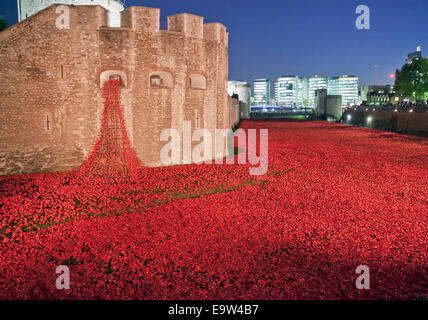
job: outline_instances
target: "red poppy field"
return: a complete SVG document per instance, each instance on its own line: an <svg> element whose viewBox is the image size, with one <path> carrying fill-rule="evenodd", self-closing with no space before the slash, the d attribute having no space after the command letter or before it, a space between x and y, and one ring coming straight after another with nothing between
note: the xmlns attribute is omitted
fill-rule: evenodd
<svg viewBox="0 0 428 320"><path fill-rule="evenodd" d="M262 121L243 121L241 128L269 129L269 170L265 176L251 177L246 165L192 165L161 168L135 168L135 161L132 175L105 175L87 174L87 166L75 172L0 177L0 299L420 299L428 296L428 140L378 131L322 122ZM355 285L356 269L360 264L370 267L370 290L358 290ZM70 269L70 290L58 290L55 285L58 265L68 265Z"/></svg>

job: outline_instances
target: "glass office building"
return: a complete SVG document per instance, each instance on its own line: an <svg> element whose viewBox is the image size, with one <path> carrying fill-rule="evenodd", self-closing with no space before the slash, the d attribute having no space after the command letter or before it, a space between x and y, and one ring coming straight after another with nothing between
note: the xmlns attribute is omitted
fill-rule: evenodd
<svg viewBox="0 0 428 320"><path fill-rule="evenodd" d="M304 78L299 78L299 80L297 84L298 86L297 99L299 106L308 107L309 105L309 96L308 79Z"/></svg>
<svg viewBox="0 0 428 320"><path fill-rule="evenodd" d="M297 76L285 76L278 78L275 84L275 99L277 104L281 106L288 107L301 107L307 105L308 91L308 83L307 79L301 78Z"/></svg>
<svg viewBox="0 0 428 320"><path fill-rule="evenodd" d="M327 86L327 95L342 95L342 106L350 106L355 104L359 101L358 90L358 84L359 78L355 76L344 75L339 77L329 78Z"/></svg>
<svg viewBox="0 0 428 320"><path fill-rule="evenodd" d="M327 95L338 95L342 96L342 107L355 105L360 101L359 97L358 86L359 78L355 76L346 75L330 78L318 75L313 76L308 79L299 77L294 75L279 77L275 83L274 91L275 93L275 100L278 105L285 107L307 107L314 108L315 104L315 91L321 89L327 89ZM269 80L263 79L259 79L254 81L254 104L260 104L264 105L269 103L270 89Z"/></svg>
<svg viewBox="0 0 428 320"><path fill-rule="evenodd" d="M269 105L270 103L270 80L268 79L255 79L254 82L253 94L254 93L253 99L253 103L257 105Z"/></svg>
<svg viewBox="0 0 428 320"><path fill-rule="evenodd" d="M308 91L309 107L314 108L315 102L315 91L319 89L327 89L327 85L328 79L325 77L317 75L310 77L308 81Z"/></svg>

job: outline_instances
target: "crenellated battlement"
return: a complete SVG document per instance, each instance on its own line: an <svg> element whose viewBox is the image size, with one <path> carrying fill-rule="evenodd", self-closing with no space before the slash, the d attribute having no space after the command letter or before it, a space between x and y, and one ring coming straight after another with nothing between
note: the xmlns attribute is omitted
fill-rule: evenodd
<svg viewBox="0 0 428 320"><path fill-rule="evenodd" d="M122 27L128 27L133 29L151 33L159 32L160 28L160 9L156 8L132 6L128 8L121 12L121 21Z"/></svg>
<svg viewBox="0 0 428 320"><path fill-rule="evenodd" d="M204 24L204 37L205 39L214 41L222 43L227 47L228 47L228 37L229 33L226 31L226 27L223 25L219 23L206 23L208 24Z"/></svg>
<svg viewBox="0 0 428 320"><path fill-rule="evenodd" d="M182 33L185 37L189 37L202 40L215 41L224 44L227 48L228 44L228 34L225 26L219 23L204 23L204 18L193 14L185 13L179 14L167 17L168 25L168 31ZM132 6L121 12L121 26L124 27L145 32L155 33L160 31L160 16L161 12L159 8L141 7Z"/></svg>
<svg viewBox="0 0 428 320"><path fill-rule="evenodd" d="M186 37L192 37L198 39L203 39L204 35L203 30L203 25L204 18L196 15L185 13L174 15L168 17L168 31L172 31L179 32L183 33Z"/></svg>
<svg viewBox="0 0 428 320"><path fill-rule="evenodd" d="M228 47L228 33L225 26L220 23L204 23L204 18L190 13L182 13L177 15L167 16L168 25L167 30L162 30L164 34L170 32L175 35L180 34L187 38L192 38L200 40L213 41L220 43ZM161 10L157 8L137 6L131 6L120 12L120 28L128 28L140 32L155 34L160 32L160 26ZM111 27L109 22L111 18L108 10L100 5L96 4L92 5L82 5L76 6L64 4L70 8L70 12L75 18L71 20L76 22L79 29L86 24L85 20L91 16L95 18L87 21L87 23L95 27L104 31L113 30L117 30L118 26ZM56 9L61 3L53 3L53 4L38 12L19 23L19 25L32 21L35 16L50 16L53 25L55 22Z"/></svg>

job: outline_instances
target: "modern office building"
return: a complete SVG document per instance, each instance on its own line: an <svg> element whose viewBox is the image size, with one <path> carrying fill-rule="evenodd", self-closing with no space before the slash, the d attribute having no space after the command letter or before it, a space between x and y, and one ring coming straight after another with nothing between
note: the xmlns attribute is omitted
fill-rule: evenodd
<svg viewBox="0 0 428 320"><path fill-rule="evenodd" d="M257 105L269 105L270 103L270 80L268 79L255 79L254 82L254 86L253 91L254 95L254 99L253 103Z"/></svg>
<svg viewBox="0 0 428 320"><path fill-rule="evenodd" d="M308 93L309 107L314 108L315 104L315 91L321 89L327 89L328 78L323 76L316 75L311 77L310 77L308 81Z"/></svg>
<svg viewBox="0 0 428 320"><path fill-rule="evenodd" d="M378 86L376 85L371 85L367 86L363 86L361 89L361 100L366 103L370 105L382 105L390 102L394 94L393 93L393 86L389 85Z"/></svg>
<svg viewBox="0 0 428 320"><path fill-rule="evenodd" d="M407 63L411 63L414 59L421 58L422 58L422 53L421 46L418 46L416 49L416 51L408 54L408 57L406 59Z"/></svg>
<svg viewBox="0 0 428 320"><path fill-rule="evenodd" d="M298 87L298 101L301 102L301 106L306 107L310 106L309 105L309 83L307 78L299 78Z"/></svg>
<svg viewBox="0 0 428 320"><path fill-rule="evenodd" d="M308 79L293 75L279 77L275 83L274 91L275 95L275 100L278 105L285 107L306 107L315 108L315 90L326 89L329 96L342 96L341 102L343 107L355 105L360 101L358 87L359 78L355 76L346 75L330 78L318 75L313 76ZM266 79L260 79L254 81L254 104L265 104L267 92L266 91L269 84Z"/></svg>
<svg viewBox="0 0 428 320"><path fill-rule="evenodd" d="M307 79L298 77L299 76L283 76L277 79L275 86L275 99L277 104L281 106L288 107L302 107L308 105L308 83Z"/></svg>
<svg viewBox="0 0 428 320"><path fill-rule="evenodd" d="M228 81L228 93L230 96L237 95L239 100L240 118L242 119L247 119L250 117L251 95L251 88L250 84L244 81Z"/></svg>
<svg viewBox="0 0 428 320"><path fill-rule="evenodd" d="M124 10L124 0L56 0L17 0L18 12L18 21L20 22L25 19L45 9L53 4L73 5L82 6L98 5L102 7L107 10L107 23L109 27L121 27L121 17L120 12Z"/></svg>
<svg viewBox="0 0 428 320"><path fill-rule="evenodd" d="M358 83L359 77L354 76L343 75L345 76L336 77L327 79L327 91L328 95L342 95L342 106L348 106L355 105L359 101L358 90Z"/></svg>
<svg viewBox="0 0 428 320"><path fill-rule="evenodd" d="M275 99L277 104L281 106L288 107L295 107L297 103L297 88L298 76L284 76L277 79L275 83Z"/></svg>

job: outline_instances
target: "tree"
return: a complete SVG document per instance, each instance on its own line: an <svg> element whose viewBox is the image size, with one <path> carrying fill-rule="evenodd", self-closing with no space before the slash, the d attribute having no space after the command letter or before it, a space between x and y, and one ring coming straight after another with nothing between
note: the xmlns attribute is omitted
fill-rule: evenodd
<svg viewBox="0 0 428 320"><path fill-rule="evenodd" d="M424 58L417 58L408 63L403 66L401 70L396 70L395 90L397 94L404 98L408 98L423 99L428 95L428 59Z"/></svg>
<svg viewBox="0 0 428 320"><path fill-rule="evenodd" d="M8 24L6 20L3 16L0 16L0 32L4 30L8 27Z"/></svg>

